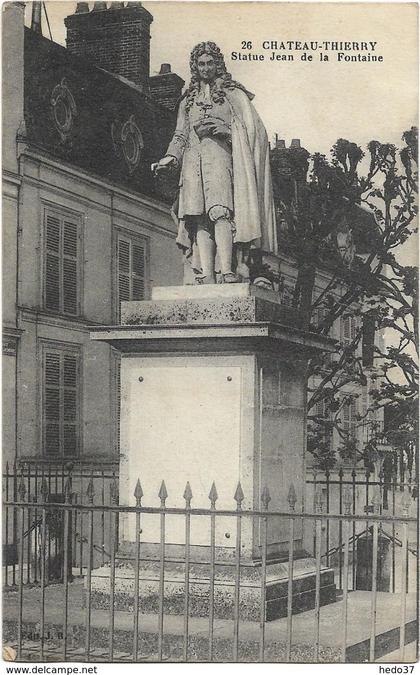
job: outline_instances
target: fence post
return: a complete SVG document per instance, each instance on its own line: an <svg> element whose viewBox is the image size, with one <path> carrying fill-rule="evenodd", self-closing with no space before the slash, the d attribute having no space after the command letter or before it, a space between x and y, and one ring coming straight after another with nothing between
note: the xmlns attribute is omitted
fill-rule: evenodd
<svg viewBox="0 0 420 675"><path fill-rule="evenodd" d="M184 661L188 662L189 625L189 586L190 564L190 525L191 517L190 513L192 496L192 492L189 481L186 485L183 496L185 502L185 579L184 586L185 590L184 603Z"/></svg>
<svg viewBox="0 0 420 675"><path fill-rule="evenodd" d="M215 482L213 482L208 496L211 505L210 526L210 568L209 591L209 661L212 662L213 656L214 615L214 601L215 579L215 540L216 518L216 502L218 498L218 495Z"/></svg>
<svg viewBox="0 0 420 675"><path fill-rule="evenodd" d="M314 659L317 663L319 659L319 646L320 624L320 578L321 556L321 548L322 522L321 518L316 518L316 577L315 600L315 630L314 653ZM322 493L319 489L316 496L315 511L318 514L322 514L322 509L323 505L322 500Z"/></svg>
<svg viewBox="0 0 420 675"><path fill-rule="evenodd" d="M134 615L133 638L133 661L136 662L138 657L138 640L139 618L139 585L140 563L140 553L141 515L140 511L142 498L144 494L141 485L140 481L138 478L136 485L134 494L136 502L136 529L136 540L134 578L134 604L133 611Z"/></svg>
<svg viewBox="0 0 420 675"><path fill-rule="evenodd" d="M344 539L344 557L343 564L344 568L343 575L343 604L342 627L342 662L346 663L347 633L347 615L348 593L349 552L350 521L346 518L344 521L343 535ZM349 489L346 489L344 493L344 513L346 517L350 516L352 501L352 496Z"/></svg>
<svg viewBox="0 0 420 675"><path fill-rule="evenodd" d="M41 649L40 653L42 661L44 658L44 646L45 624L45 596L46 576L45 571L47 534L46 511L45 503L47 502L49 493L49 488L47 483L44 478L41 488L41 499L44 504L42 507L41 542L41 568L40 572L41 580L41 617L40 619ZM50 554L50 547L47 552Z"/></svg>
<svg viewBox="0 0 420 675"><path fill-rule="evenodd" d="M110 609L109 622L110 644L109 653L111 663L113 661L114 643L115 603L115 561L117 542L117 521L116 514L111 508L110 515L110 528L111 532L110 543ZM111 507L117 504L118 494L116 481L114 477L110 485L110 499Z"/></svg>
<svg viewBox="0 0 420 675"><path fill-rule="evenodd" d="M70 518L71 514L69 508L65 508L70 505L72 496L71 491L71 479L69 475L66 481L64 488L64 541L63 562L64 566L63 573L64 598L63 607L63 660L66 661L67 657L68 625L68 594L69 572L69 559L71 562L71 550L69 553L70 529Z"/></svg>
<svg viewBox="0 0 420 675"><path fill-rule="evenodd" d="M24 557L24 534L25 528L24 507L23 505L19 508L21 509L20 530L20 538L18 551L19 553L18 560L19 578L18 576L19 594L19 605L18 628L18 637L17 654L18 660L22 660L23 618L23 579ZM21 503L25 502L26 490L25 483L22 475L19 484L16 488L16 497ZM15 514L18 516L19 511Z"/></svg>
<svg viewBox="0 0 420 675"><path fill-rule="evenodd" d="M163 639L164 617L164 588L165 566L165 517L166 501L168 494L164 480L162 480L161 486L158 495L160 499L162 511L160 517L160 564L159 587L159 607L158 630L158 657L159 661L162 661L163 653Z"/></svg>
<svg viewBox="0 0 420 675"><path fill-rule="evenodd" d="M379 525L377 519L373 523L372 552L372 574L371 617L370 646L370 662L374 662L375 658L376 621L377 607L377 580L378 558L378 533ZM378 516L380 508L380 495L377 489L372 503L374 516Z"/></svg>
<svg viewBox="0 0 420 675"><path fill-rule="evenodd" d="M240 577L241 555L241 519L242 503L244 496L240 482L238 482L234 497L237 505L236 510L237 514L236 519L236 535L235 558L235 584L234 607L234 634L233 653L234 661L237 662L239 653L239 630L240 608Z"/></svg>
<svg viewBox="0 0 420 675"><path fill-rule="evenodd" d="M86 654L85 657L87 662L90 662L91 631L91 576L93 564L93 520L94 516L93 509L89 508L87 515L88 517L88 538L87 542L88 550L88 555L86 575L86 591L87 595L86 600L86 624L85 647ZM91 477L86 490L87 502L89 507L92 507L94 503L94 485Z"/></svg>
<svg viewBox="0 0 420 675"><path fill-rule="evenodd" d="M400 619L400 639L399 641L400 657L401 664L404 662L405 646L405 635L406 613L406 595L407 589L406 582L407 578L408 528L408 524L406 520L403 520L402 543L402 553L401 576L401 596ZM403 503L403 517L406 518L409 512L409 501L407 496Z"/></svg>
<svg viewBox="0 0 420 675"><path fill-rule="evenodd" d="M293 599L293 576L294 554L294 530L295 520L292 516L289 520L289 547L288 570L288 584L287 607L287 632L286 655L286 661L290 663L291 657L292 631ZM297 499L293 483L289 487L288 498L289 510L292 514L295 510L295 506Z"/></svg>

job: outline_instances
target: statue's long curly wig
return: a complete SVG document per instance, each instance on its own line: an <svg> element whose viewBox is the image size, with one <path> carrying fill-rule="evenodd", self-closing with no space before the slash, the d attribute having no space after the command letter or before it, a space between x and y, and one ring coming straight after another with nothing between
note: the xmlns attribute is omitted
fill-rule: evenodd
<svg viewBox="0 0 420 675"><path fill-rule="evenodd" d="M243 85L232 79L232 75L227 71L223 54L220 49L213 41L202 42L195 46L191 52L190 59L191 80L188 88L185 93L187 110L193 103L195 98L199 91L200 83L200 79L198 71L198 58L204 54L212 56L216 65L216 77L211 89L211 98L216 103L222 103L225 99L225 91L238 88L245 92L251 100L253 96Z"/></svg>

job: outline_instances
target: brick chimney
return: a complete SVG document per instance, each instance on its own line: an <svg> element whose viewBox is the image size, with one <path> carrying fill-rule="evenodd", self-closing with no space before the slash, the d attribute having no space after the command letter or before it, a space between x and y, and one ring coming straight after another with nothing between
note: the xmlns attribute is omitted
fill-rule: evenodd
<svg viewBox="0 0 420 675"><path fill-rule="evenodd" d="M182 89L185 83L183 79L176 74L171 72L171 65L166 63L161 65L159 74L151 77L149 81L150 85L150 93L155 100L167 109L172 110L176 107L177 102L181 95Z"/></svg>
<svg viewBox="0 0 420 675"><path fill-rule="evenodd" d="M150 69L150 26L153 19L152 15L142 6L141 2L130 2L126 5L122 2L95 2L92 11L87 2L78 2L75 13L65 18L67 33L66 41L68 50L72 53L86 58L96 65L112 73L122 76L146 89L148 88Z"/></svg>

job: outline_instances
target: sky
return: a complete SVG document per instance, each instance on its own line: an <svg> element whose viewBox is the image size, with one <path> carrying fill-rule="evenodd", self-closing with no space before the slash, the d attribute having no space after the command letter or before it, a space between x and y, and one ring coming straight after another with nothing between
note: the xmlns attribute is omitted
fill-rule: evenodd
<svg viewBox="0 0 420 675"><path fill-rule="evenodd" d="M337 138L343 137L365 146L373 138L381 141L399 143L402 132L417 122L417 6L413 3L350 3L216 2L172 2L143 2L154 18L151 28L151 74L158 73L162 62L172 63L172 70L188 81L189 77L188 61L191 48L200 41L213 40L222 48L229 72L255 94L254 103L266 126L270 139L277 133L289 145L291 138L299 138L309 151L327 153ZM334 52L325 52L331 57L328 63L319 61L319 53L313 53L313 62L299 60L304 50L276 53L292 53L294 61L269 61L271 50L261 48L265 40L376 42L375 50L368 53L384 56L382 62L360 63L338 63ZM75 11L76 3L50 0L46 5L54 41L65 44L64 18ZM231 60L231 52L250 53L241 49L241 42L252 42L252 54L264 54L264 62ZM30 20L31 3L27 3L27 21ZM44 22L43 33L48 37L48 30Z"/></svg>

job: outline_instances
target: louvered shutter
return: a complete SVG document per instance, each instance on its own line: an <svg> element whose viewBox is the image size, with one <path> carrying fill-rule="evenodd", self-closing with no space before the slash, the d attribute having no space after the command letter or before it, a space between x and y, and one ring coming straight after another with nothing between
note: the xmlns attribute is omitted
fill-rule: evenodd
<svg viewBox="0 0 420 675"><path fill-rule="evenodd" d="M351 340L351 317L343 317L342 320L341 324L342 328L342 341L344 344L348 344Z"/></svg>
<svg viewBox="0 0 420 675"><path fill-rule="evenodd" d="M145 247L138 243L132 242L132 291L131 300L144 300L145 280Z"/></svg>
<svg viewBox="0 0 420 675"><path fill-rule="evenodd" d="M77 425L77 396L78 374L78 359L76 354L64 354L63 359L63 452L64 456L75 456L78 452Z"/></svg>
<svg viewBox="0 0 420 675"><path fill-rule="evenodd" d="M120 238L118 240L118 294L119 308L122 301L130 300L130 242L124 239Z"/></svg>
<svg viewBox="0 0 420 675"><path fill-rule="evenodd" d="M47 213L45 227L45 244L46 248L45 255L45 306L47 310L60 311L60 236L61 226L59 218Z"/></svg>
<svg viewBox="0 0 420 675"><path fill-rule="evenodd" d="M77 269L78 261L78 227L77 223L64 221L63 226L63 310L65 314L78 315Z"/></svg>
<svg viewBox="0 0 420 675"><path fill-rule="evenodd" d="M121 301L142 300L145 298L145 274L146 249L144 244L135 239L132 240L127 237L119 236L117 244L117 264L118 268L117 272L118 282L118 308L120 311Z"/></svg>
<svg viewBox="0 0 420 675"><path fill-rule="evenodd" d="M342 422L343 430L348 433L349 433L350 429L350 406L347 402L343 407L342 412L343 410Z"/></svg>
<svg viewBox="0 0 420 675"><path fill-rule="evenodd" d="M44 394L43 399L44 441L45 455L50 456L76 456L79 450L78 433L79 422L78 415L79 377L79 356L76 352L72 353L58 350L50 351L46 350L44 354Z"/></svg>
<svg viewBox="0 0 420 675"><path fill-rule="evenodd" d="M350 433L352 437L356 437L356 424L357 406L357 402L354 398L350 404Z"/></svg>
<svg viewBox="0 0 420 675"><path fill-rule="evenodd" d="M65 219L59 214L46 211L45 218L45 252L44 305L46 309L74 316L79 314L78 280L79 272L79 224L69 219Z"/></svg>
<svg viewBox="0 0 420 675"><path fill-rule="evenodd" d="M47 353L45 354L44 371L44 440L45 454L48 456L60 455L60 355L56 353Z"/></svg>

